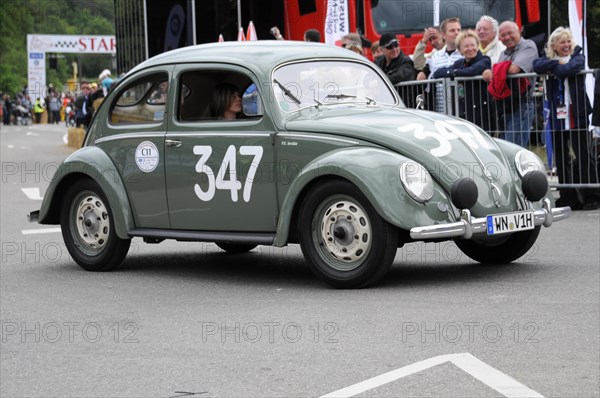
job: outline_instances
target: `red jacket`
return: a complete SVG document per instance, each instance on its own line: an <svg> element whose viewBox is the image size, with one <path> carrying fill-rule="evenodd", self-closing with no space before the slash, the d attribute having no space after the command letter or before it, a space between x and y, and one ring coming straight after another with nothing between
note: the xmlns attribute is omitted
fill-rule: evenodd
<svg viewBox="0 0 600 398"><path fill-rule="evenodd" d="M488 86L488 91L495 100L502 100L510 97L512 93L507 81L507 72L512 63L511 61L502 61L493 65L492 70L492 78ZM523 77L518 79L519 95L523 95L526 91L530 83L528 79Z"/></svg>

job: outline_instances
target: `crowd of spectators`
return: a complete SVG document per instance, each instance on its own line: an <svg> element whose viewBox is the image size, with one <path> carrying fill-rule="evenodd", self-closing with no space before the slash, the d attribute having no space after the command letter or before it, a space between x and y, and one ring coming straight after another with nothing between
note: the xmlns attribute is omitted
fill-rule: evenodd
<svg viewBox="0 0 600 398"><path fill-rule="evenodd" d="M111 76L111 72L106 69L100 74L98 82L82 82L78 93L74 93L68 90L59 90L51 84L48 85L47 92L44 97L37 97L33 101L26 88L21 92L17 93L14 99L8 94L1 94L1 106L2 123L6 125L29 124L46 122L50 124L57 124L64 123L68 127L76 126L87 127L95 109L99 106L99 103L116 82Z"/></svg>

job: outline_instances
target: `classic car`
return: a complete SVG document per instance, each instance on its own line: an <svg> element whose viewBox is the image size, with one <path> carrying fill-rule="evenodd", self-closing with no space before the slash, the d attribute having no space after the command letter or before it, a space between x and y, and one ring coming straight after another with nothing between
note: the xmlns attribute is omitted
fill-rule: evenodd
<svg viewBox="0 0 600 398"><path fill-rule="evenodd" d="M168 239L212 242L228 253L242 253L261 245L282 246L299 243L309 267L320 279L337 288L363 287L381 281L393 262L398 249L408 242L453 240L468 257L482 263L510 263L525 254L537 239L542 225L546 227L570 215L570 208L556 208L547 181L543 162L532 152L493 137L467 121L432 112L406 108L386 76L368 60L340 47L296 42L259 41L255 42L205 44L174 50L149 59L131 70L107 96L90 123L82 148L65 158L45 194L41 209L29 214L30 220L45 224L60 224L65 244L74 260L87 271L112 270L124 260L133 237L140 237L149 244ZM235 86L241 98L241 110L232 121L214 113L213 99L217 88L225 83Z"/></svg>

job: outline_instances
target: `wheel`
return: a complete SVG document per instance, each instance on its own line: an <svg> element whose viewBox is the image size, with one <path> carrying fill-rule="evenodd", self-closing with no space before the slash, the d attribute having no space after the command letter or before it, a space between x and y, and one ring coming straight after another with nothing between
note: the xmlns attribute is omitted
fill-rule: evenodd
<svg viewBox="0 0 600 398"><path fill-rule="evenodd" d="M122 239L117 236L114 226L113 214L106 198L100 187L93 180L78 180L67 192L61 211L61 228L66 247L74 260L84 269L90 271L107 271L113 269L122 262L128 251L132 239Z"/></svg>
<svg viewBox="0 0 600 398"><path fill-rule="evenodd" d="M539 226L534 229L520 232L505 236L500 236L488 239L455 240L455 243L462 252L473 260L486 264L504 264L509 263L523 256L534 244L542 228Z"/></svg>
<svg viewBox="0 0 600 398"><path fill-rule="evenodd" d="M249 251L255 248L258 245L250 244L245 244L225 242L215 242L216 245L223 250L229 253L235 254L248 252Z"/></svg>
<svg viewBox="0 0 600 398"><path fill-rule="evenodd" d="M298 234L301 247L311 269L320 278L335 288L348 288L363 287L377 282L386 274L394 259L398 244L398 230L380 217L368 200L354 185L340 180L318 185L308 193L300 208Z"/></svg>

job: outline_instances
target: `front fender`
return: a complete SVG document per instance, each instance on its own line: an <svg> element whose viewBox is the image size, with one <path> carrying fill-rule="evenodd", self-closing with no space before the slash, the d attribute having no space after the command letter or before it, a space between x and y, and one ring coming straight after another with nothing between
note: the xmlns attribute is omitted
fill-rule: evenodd
<svg viewBox="0 0 600 398"><path fill-rule="evenodd" d="M83 178L90 178L98 184L107 198L113 214L115 229L119 238L128 239L128 231L135 227L127 194L122 180L116 168L106 153L97 147L89 146L76 151L63 161L50 183L43 200L39 215L39 224L59 224L61 207L67 189L75 180Z"/></svg>
<svg viewBox="0 0 600 398"><path fill-rule="evenodd" d="M400 180L400 165L410 159L397 153L382 149L365 147L343 148L324 154L305 166L294 180L283 201L278 221L276 238L274 244L278 246L286 245L290 233L289 227L296 224L291 222L295 209L300 206L299 199L303 197L305 192L324 177L336 177L345 179L356 185L368 199L380 216L388 222L406 231L415 226L437 224L443 222L453 221L454 217L450 212L442 211L432 203L443 202L448 205L442 209L452 208L446 194L434 181L434 195L429 204L421 204L412 199L405 190Z"/></svg>

